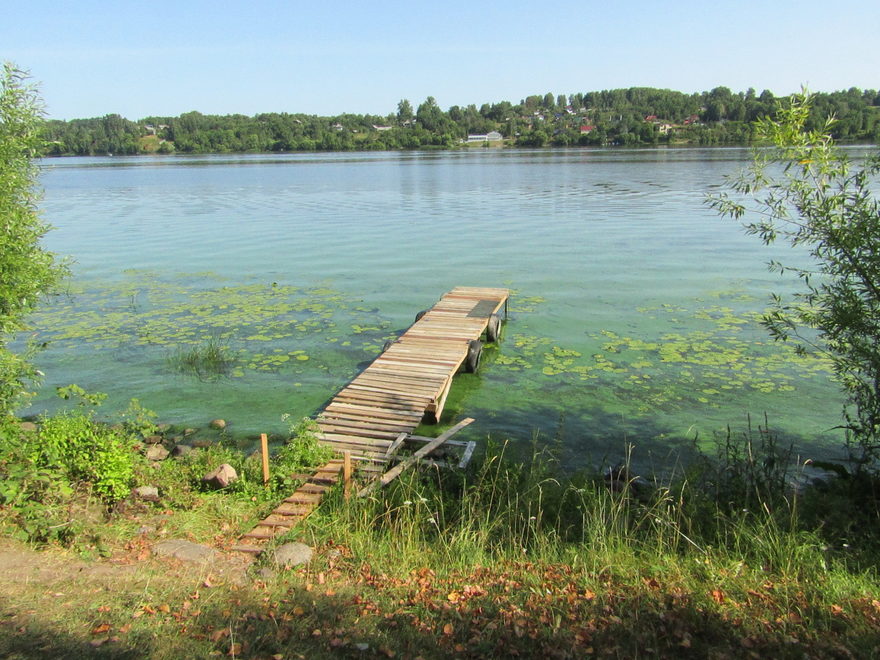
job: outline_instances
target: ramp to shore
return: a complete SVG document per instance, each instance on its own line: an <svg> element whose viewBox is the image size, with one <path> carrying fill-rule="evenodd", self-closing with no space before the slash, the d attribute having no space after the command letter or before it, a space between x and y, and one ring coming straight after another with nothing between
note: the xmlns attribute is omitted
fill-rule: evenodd
<svg viewBox="0 0 880 660"><path fill-rule="evenodd" d="M398 339L388 342L382 353L331 400L316 418L319 441L356 462L358 470L371 481L388 483L399 471L438 448L459 428L474 420L466 420L437 439L414 436L413 431L424 422L439 422L455 374L461 369L475 372L479 365L483 338L490 342L498 340L501 320L497 313L505 307L509 297L508 289L457 287L441 297L433 307L418 314L414 323ZM287 531L311 513L320 503L324 495L340 480L345 461L334 459L306 477L304 483L266 518L241 538L246 542L232 549L250 553L262 552L261 544ZM408 439L424 445L413 457L392 470L385 472L401 447Z"/></svg>

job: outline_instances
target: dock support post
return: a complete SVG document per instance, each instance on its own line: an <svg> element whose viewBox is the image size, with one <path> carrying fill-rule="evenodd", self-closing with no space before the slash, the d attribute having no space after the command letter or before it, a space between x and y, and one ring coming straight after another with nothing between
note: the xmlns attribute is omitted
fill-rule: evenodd
<svg viewBox="0 0 880 660"><path fill-rule="evenodd" d="M352 472L351 451L347 450L343 452L343 471L344 493L344 497L347 501L351 495L351 480Z"/></svg>
<svg viewBox="0 0 880 660"><path fill-rule="evenodd" d="M268 486L269 480L269 466L268 443L267 434L263 433L261 435L261 446L262 466L263 480L264 486Z"/></svg>

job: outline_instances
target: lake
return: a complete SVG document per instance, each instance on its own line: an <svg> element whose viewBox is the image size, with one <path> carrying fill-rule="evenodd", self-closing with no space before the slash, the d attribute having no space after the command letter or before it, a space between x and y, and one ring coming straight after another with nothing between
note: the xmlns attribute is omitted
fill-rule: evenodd
<svg viewBox="0 0 880 660"><path fill-rule="evenodd" d="M468 438L510 440L516 448L555 443L566 465L576 467L617 460L631 443L637 461L667 466L691 442L710 443L730 425L736 435L767 417L771 429L806 457L838 452L841 397L824 360L798 357L789 347L772 344L758 321L772 291L788 292L793 284L766 270L768 259L804 260L785 245L768 248L707 208L703 199L748 162L749 151L737 148L641 150L486 150L440 152L51 159L43 162L44 216L55 228L46 238L48 248L75 260L68 290L31 319L39 339L51 342L38 361L47 378L26 415L59 408L55 387L72 383L109 394L100 414L111 417L135 398L165 421L203 428L212 418L225 417L237 438L286 429L282 416L311 416L420 312L456 285L507 287L514 291L500 347L486 351L480 374L458 376L447 406L447 416L475 416ZM236 358L223 377L180 373L173 368L173 357L213 340Z"/></svg>

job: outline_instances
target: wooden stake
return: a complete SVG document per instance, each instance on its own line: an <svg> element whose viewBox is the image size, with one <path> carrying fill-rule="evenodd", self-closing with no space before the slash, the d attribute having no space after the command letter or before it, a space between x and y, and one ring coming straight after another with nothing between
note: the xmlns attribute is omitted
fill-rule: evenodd
<svg viewBox="0 0 880 660"><path fill-rule="evenodd" d="M343 470L344 492L344 497L347 501L351 495L351 478L352 474L351 451L347 450L343 452Z"/></svg>
<svg viewBox="0 0 880 660"><path fill-rule="evenodd" d="M269 480L269 465L268 442L267 434L261 433L261 440L262 467L264 486L268 486Z"/></svg>

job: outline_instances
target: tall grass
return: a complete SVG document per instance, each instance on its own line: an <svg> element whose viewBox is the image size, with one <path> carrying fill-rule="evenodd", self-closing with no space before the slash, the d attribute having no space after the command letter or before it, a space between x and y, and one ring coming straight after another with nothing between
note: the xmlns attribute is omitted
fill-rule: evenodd
<svg viewBox="0 0 880 660"><path fill-rule="evenodd" d="M232 350L218 339L213 337L195 346L179 347L165 359L171 369L178 372L194 375L203 380L209 380L218 378L227 374L235 362L235 356Z"/></svg>
<svg viewBox="0 0 880 660"><path fill-rule="evenodd" d="M815 515L803 517L799 508L805 497L815 509L823 494L797 489L798 476L774 438L759 427L738 439L730 435L721 443L718 456L690 466L687 470L650 483L631 474L630 462L608 474L590 473L562 476L554 455L546 449L536 450L525 460L510 458L505 443L490 450L483 461L466 473L442 473L434 468L402 476L392 486L365 499L332 498L322 514L311 519L306 530L316 542L323 538L344 539L355 555L369 557L373 564L388 562L384 569L395 573L431 563L451 571L506 561L573 562L586 571L639 572L646 566L681 566L683 562L722 566L741 573L752 571L793 579L822 578L838 560L851 561L854 550L829 543ZM859 566L877 567L879 558L872 550L858 556Z"/></svg>

